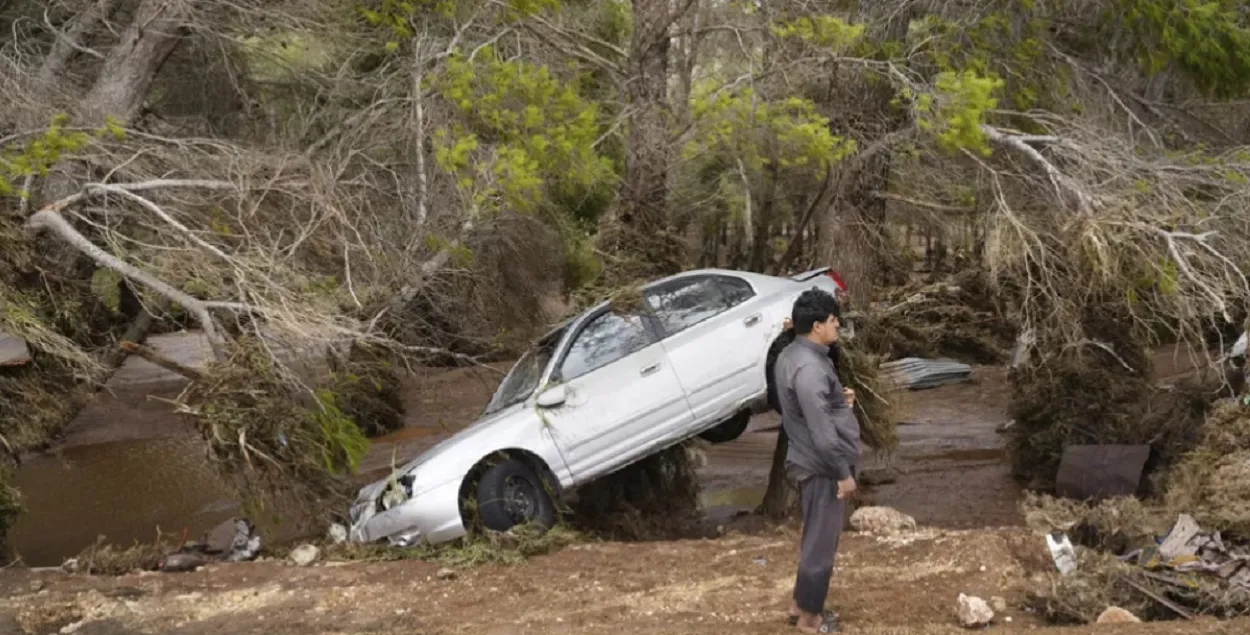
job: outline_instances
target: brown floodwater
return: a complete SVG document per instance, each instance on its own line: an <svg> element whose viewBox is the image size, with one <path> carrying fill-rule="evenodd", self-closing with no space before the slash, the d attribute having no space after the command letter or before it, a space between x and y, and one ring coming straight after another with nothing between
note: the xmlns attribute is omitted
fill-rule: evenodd
<svg viewBox="0 0 1250 635"><path fill-rule="evenodd" d="M206 460L203 443L196 437L128 440L63 448L54 454L41 455L25 461L15 476L15 484L21 492L26 510L9 534L10 547L30 566L53 566L78 553L101 535L118 546L155 539L158 533L181 535L185 529L193 540L240 509L231 493Z"/></svg>

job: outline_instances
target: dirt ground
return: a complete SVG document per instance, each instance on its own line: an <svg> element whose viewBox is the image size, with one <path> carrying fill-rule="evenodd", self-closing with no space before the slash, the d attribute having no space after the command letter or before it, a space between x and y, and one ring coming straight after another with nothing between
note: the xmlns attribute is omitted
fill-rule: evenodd
<svg viewBox="0 0 1250 635"><path fill-rule="evenodd" d="M459 571L452 580L439 577L440 565L413 561L386 563L327 563L301 568L274 562L213 566L189 574L148 574L105 579L50 573L10 572L0 577L0 633L111 635L155 634L200 635L262 633L268 635L514 633L793 633L783 622L792 581L797 531L789 525L753 535L730 533L716 540L639 543L599 543L576 545L518 566L491 566ZM1051 566L1039 540L1021 528L923 531L900 539L848 535L831 588L831 604L841 612L847 632L886 635L959 633L953 611L959 592L1006 599L1008 608L990 630L1002 633L1035 632L1042 622L1019 607L1027 578ZM1102 632L1155 634L1246 633L1250 622L1159 623ZM1094 627L1052 630L1056 633L1093 633Z"/></svg>
<svg viewBox="0 0 1250 635"><path fill-rule="evenodd" d="M794 633L783 621L794 573L798 528L793 522L778 526L748 514L765 486L777 417L760 415L739 441L708 448L700 474L714 538L634 543L586 542L513 566L495 565L459 570L448 579L441 564L421 562L321 562L302 569L278 560L208 567L187 574L134 574L118 578L96 578L46 570L0 569L0 635L70 633L89 635L329 634L574 633ZM953 611L958 593L1003 598L1009 606L989 629L994 632L1190 634L1250 633L1250 622L1168 622L1117 628L1049 628L1021 606L1030 579L1053 569L1042 538L1023 528L1017 507L1019 491L1009 478L997 426L1005 422L1006 370L978 366L971 382L908 394L900 447L892 457L870 457L867 468L891 468L894 482L872 487L864 494L870 503L894 507L916 517L922 527L915 533L889 538L850 533L844 538L829 602L840 611L847 632L880 635L935 635L960 632ZM385 469L393 451L402 461L475 416L497 378L464 371L443 374L409 399L409 427L380 445L367 468Z"/></svg>

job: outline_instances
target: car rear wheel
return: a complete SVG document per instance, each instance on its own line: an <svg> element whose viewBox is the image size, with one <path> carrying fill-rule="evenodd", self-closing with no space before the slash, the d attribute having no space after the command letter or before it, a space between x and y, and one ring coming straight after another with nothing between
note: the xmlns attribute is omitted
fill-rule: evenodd
<svg viewBox="0 0 1250 635"><path fill-rule="evenodd" d="M502 532L519 525L533 524L545 531L555 525L556 517L555 505L542 478L523 462L512 459L505 459L487 469L479 479L476 490L479 516L483 526L487 529Z"/></svg>
<svg viewBox="0 0 1250 635"><path fill-rule="evenodd" d="M750 411L744 410L729 419L703 432L699 436L705 440L715 444L730 442L738 438L745 432L750 420Z"/></svg>

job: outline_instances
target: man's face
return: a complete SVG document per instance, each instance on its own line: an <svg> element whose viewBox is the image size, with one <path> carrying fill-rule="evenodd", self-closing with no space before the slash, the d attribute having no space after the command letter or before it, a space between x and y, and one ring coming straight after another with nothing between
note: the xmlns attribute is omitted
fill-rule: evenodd
<svg viewBox="0 0 1250 635"><path fill-rule="evenodd" d="M839 337L839 328L840 324L837 317L831 315L826 321L817 323L813 325L812 334L817 341L827 346L836 343Z"/></svg>

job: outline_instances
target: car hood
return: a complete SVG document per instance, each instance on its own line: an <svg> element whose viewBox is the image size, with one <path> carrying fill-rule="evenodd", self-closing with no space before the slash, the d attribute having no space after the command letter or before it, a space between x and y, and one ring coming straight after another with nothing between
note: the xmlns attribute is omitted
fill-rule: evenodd
<svg viewBox="0 0 1250 635"><path fill-rule="evenodd" d="M512 419L524 409L524 403L518 403L489 415L483 416L451 436L439 442L405 464L399 469L399 473L407 473L445 454L453 448L461 445L471 438L488 431L496 425Z"/></svg>

